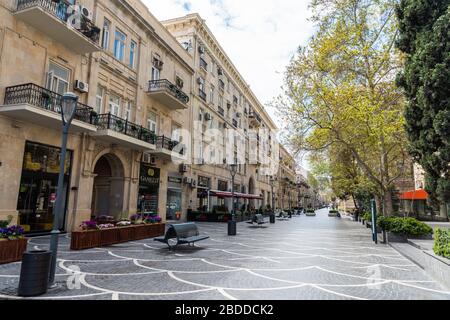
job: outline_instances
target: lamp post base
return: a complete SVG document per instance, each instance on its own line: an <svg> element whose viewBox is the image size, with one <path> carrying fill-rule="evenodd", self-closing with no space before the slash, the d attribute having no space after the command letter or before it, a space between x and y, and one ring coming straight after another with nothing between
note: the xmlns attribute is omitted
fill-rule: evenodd
<svg viewBox="0 0 450 320"><path fill-rule="evenodd" d="M237 234L236 221L232 220L230 221L228 221L228 236L235 236Z"/></svg>

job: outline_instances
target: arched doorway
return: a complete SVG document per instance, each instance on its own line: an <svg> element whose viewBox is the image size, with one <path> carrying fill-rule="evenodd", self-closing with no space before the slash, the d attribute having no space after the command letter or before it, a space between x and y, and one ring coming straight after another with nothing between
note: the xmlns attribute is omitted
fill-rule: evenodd
<svg viewBox="0 0 450 320"><path fill-rule="evenodd" d="M98 217L103 215L112 216L118 219L122 213L123 207L124 181L124 170L122 162L116 155L110 154L106 154L99 158L95 166L94 171L95 176L94 181L92 204L92 215Z"/></svg>

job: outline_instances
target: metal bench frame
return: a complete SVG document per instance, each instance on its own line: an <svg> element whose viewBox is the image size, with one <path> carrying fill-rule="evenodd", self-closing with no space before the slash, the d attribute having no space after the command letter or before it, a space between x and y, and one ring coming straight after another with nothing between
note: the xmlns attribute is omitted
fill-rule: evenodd
<svg viewBox="0 0 450 320"><path fill-rule="evenodd" d="M177 224L169 225L169 227L165 234L165 236L163 237L154 238L154 242L155 241L161 242L167 244L170 250L175 249L178 245L183 244L193 245L194 246L196 242L208 239L210 236L200 236L198 228L195 223L184 223L182 224Z"/></svg>
<svg viewBox="0 0 450 320"><path fill-rule="evenodd" d="M267 221L264 220L264 216L261 214L255 214L251 221L247 221L248 224L252 224L252 226L255 222L258 226L264 226L262 225L267 224Z"/></svg>

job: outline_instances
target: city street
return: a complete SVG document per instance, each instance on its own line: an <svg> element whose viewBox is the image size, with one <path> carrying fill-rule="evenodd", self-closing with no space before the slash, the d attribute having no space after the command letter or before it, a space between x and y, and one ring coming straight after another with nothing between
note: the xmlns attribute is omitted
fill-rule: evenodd
<svg viewBox="0 0 450 320"><path fill-rule="evenodd" d="M372 243L370 231L358 223L343 219L327 217L328 210L318 210L316 217L299 216L287 221L278 221L273 225L266 224L263 228L253 227L245 223L239 223L237 237L227 237L226 224L214 223L198 223L201 232L209 235L210 239L198 243L196 247L181 246L176 252L170 252L165 245L148 240L83 251L69 251L69 235L61 236L57 277L57 287L37 299L233 299L387 299L391 300L408 299L450 299L450 293L430 278L417 266L386 245ZM16 294L20 271L20 262L0 266L0 298L19 299ZM49 237L31 238L28 249L48 249Z"/></svg>

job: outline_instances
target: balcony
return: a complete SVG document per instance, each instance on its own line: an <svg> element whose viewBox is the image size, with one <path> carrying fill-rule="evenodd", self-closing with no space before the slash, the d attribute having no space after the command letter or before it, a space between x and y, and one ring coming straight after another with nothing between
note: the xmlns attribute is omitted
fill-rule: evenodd
<svg viewBox="0 0 450 320"><path fill-rule="evenodd" d="M206 102L207 96L205 92L200 89L199 90L199 96L202 100Z"/></svg>
<svg viewBox="0 0 450 320"><path fill-rule="evenodd" d="M189 97L181 90L175 85L165 79L160 80L149 81L148 94L172 110L182 110L187 109L189 101Z"/></svg>
<svg viewBox="0 0 450 320"><path fill-rule="evenodd" d="M61 111L61 100L62 96L54 92L34 84L30 83L8 87L5 90L4 104L0 108L0 114L22 121L24 121L45 127L54 129L61 130L62 126ZM70 128L71 132L94 132L97 130L93 118L94 113L92 108L84 104L78 103L75 116Z"/></svg>
<svg viewBox="0 0 450 320"><path fill-rule="evenodd" d="M256 113L252 111L252 112L249 113L249 126L252 127L260 127L262 120L260 116Z"/></svg>
<svg viewBox="0 0 450 320"><path fill-rule="evenodd" d="M146 128L128 121L127 120L108 113L109 114L101 114L97 116L95 123L99 129L93 135L104 141L133 149L143 151L155 150L156 136L155 134Z"/></svg>
<svg viewBox="0 0 450 320"><path fill-rule="evenodd" d="M181 144L177 141L172 140L167 137L163 136L156 137L156 149L150 153L162 159L167 160L185 160L185 146Z"/></svg>
<svg viewBox="0 0 450 320"><path fill-rule="evenodd" d="M68 48L79 54L86 54L102 50L98 45L100 33L100 29L91 22L83 18L79 19L81 21L75 21L73 27L68 19L72 15L67 12L70 5L68 2L58 2L50 0L18 0L17 10L14 14L17 18L25 22L40 31L46 34L58 42L63 44Z"/></svg>

